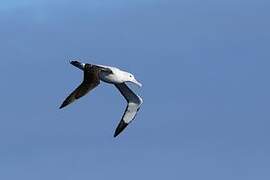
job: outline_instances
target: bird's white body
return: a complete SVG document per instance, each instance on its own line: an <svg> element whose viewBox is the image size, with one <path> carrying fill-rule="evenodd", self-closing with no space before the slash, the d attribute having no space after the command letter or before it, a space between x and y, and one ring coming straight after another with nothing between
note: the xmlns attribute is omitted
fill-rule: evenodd
<svg viewBox="0 0 270 180"><path fill-rule="evenodd" d="M101 80L107 83L118 84L123 82L121 77L122 71L120 69L112 67L107 67L114 73L103 72L105 71L101 72L100 72L99 76Z"/></svg>
<svg viewBox="0 0 270 180"><path fill-rule="evenodd" d="M143 85L137 81L133 75L128 72L121 70L118 68L110 66L100 65L98 65L98 64L94 66L97 66L105 69L109 69L111 72L105 71L101 71L99 74L100 79L104 82L114 84L118 84L126 82L131 82L141 87ZM82 70L84 70L85 63L81 63L77 65L75 65L75 66Z"/></svg>

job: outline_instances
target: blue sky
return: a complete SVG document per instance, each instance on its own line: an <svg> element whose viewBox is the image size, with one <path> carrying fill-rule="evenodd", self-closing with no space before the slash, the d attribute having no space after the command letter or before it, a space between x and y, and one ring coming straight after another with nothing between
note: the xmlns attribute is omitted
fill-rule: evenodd
<svg viewBox="0 0 270 180"><path fill-rule="evenodd" d="M124 1L94 0L90 1L16 0L1 0L0 5L0 60L1 101L0 140L0 179L11 180L23 179L28 180L53 180L120 179L195 180L199 179L218 180L268 180L270 176L270 149L269 138L270 114L269 110L270 92L269 78L270 56L269 50L270 40L270 2L265 0L203 0L154 0ZM125 108L125 102L113 86L103 84L86 97L64 110L57 110L64 98L81 82L82 73L67 63L74 59L80 59L84 62L112 65L132 72L144 85L142 89L134 88L144 99L144 104L136 120L119 138L114 139L113 134Z"/></svg>

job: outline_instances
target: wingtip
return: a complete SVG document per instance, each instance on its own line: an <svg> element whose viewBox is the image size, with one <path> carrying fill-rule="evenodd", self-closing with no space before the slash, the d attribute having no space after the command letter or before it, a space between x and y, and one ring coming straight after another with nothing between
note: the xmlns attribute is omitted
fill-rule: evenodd
<svg viewBox="0 0 270 180"><path fill-rule="evenodd" d="M121 134L119 133L115 133L113 137L116 138Z"/></svg>
<svg viewBox="0 0 270 180"><path fill-rule="evenodd" d="M59 108L59 109L63 109L64 107L62 104Z"/></svg>
<svg viewBox="0 0 270 180"><path fill-rule="evenodd" d="M59 109L63 109L65 107L69 104L67 101L64 101L60 107L59 108Z"/></svg>
<svg viewBox="0 0 270 180"><path fill-rule="evenodd" d="M126 123L122 120L121 120L117 128L116 129L114 136L114 138L118 137L128 125L128 123Z"/></svg>

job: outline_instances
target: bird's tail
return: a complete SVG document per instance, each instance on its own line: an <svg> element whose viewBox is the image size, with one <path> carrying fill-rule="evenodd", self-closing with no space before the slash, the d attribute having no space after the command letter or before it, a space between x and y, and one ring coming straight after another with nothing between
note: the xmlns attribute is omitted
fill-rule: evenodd
<svg viewBox="0 0 270 180"><path fill-rule="evenodd" d="M84 70L85 64L78 61L70 61L70 64L82 70Z"/></svg>

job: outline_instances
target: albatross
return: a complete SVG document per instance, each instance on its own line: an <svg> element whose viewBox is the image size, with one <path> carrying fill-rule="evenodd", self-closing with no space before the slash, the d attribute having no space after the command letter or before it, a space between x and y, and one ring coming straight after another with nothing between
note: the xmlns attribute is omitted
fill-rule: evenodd
<svg viewBox="0 0 270 180"><path fill-rule="evenodd" d="M78 68L84 72L84 77L82 82L64 101L60 107L61 109L67 106L84 96L99 85L101 81L106 82L104 83L114 84L117 89L118 89L127 102L127 106L125 111L114 133L114 137L117 137L135 118L143 102L142 98L136 94L127 86L126 82L130 82L142 87L142 84L135 79L134 75L128 72L119 69L115 67L100 65L84 63L77 61L71 61L70 64Z"/></svg>

